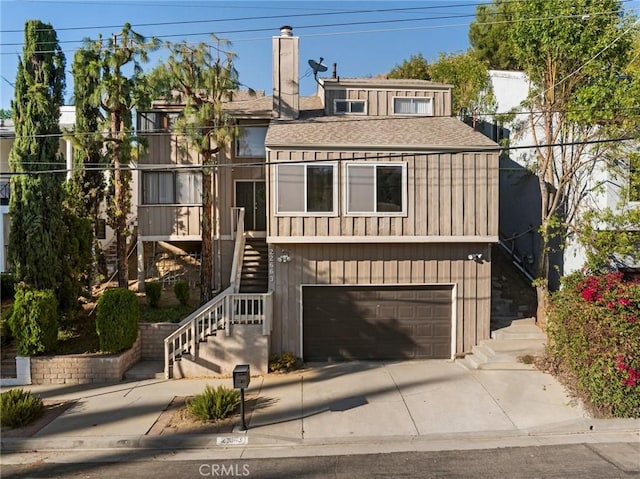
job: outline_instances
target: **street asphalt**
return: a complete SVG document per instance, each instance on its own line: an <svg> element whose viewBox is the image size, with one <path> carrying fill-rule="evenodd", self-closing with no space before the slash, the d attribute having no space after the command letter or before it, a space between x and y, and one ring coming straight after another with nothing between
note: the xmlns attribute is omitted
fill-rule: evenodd
<svg viewBox="0 0 640 479"><path fill-rule="evenodd" d="M201 452L222 459L312 456L420 451L463 450L562 444L598 444L619 443L640 446L640 419L592 419L566 392L554 377L532 367L470 370L458 361L426 360L395 362L356 362L308 365L305 369L286 374L273 374L252 378L245 395L256 400L246 414L247 431L240 431L240 421L228 433L159 435L150 433L162 413L176 397L192 396L203 391L206 385L234 387L232 378L167 380L155 379L109 384L24 386L47 401L67 401L70 407L30 437L1 437L2 463L7 464L19 460L19 454L27 451L134 450L146 449ZM623 464L627 471L640 472L640 449L632 447L610 452L611 460Z"/></svg>

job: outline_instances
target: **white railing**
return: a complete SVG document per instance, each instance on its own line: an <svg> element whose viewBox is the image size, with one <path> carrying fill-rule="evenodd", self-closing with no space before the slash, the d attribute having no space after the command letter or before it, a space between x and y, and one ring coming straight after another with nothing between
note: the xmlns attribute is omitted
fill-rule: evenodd
<svg viewBox="0 0 640 479"><path fill-rule="evenodd" d="M224 331L227 336L231 333L232 325L262 325L262 333L267 336L271 330L272 304L272 292L266 293L242 294L238 293L244 248L244 208L238 208L234 254L230 286L210 301L199 308L181 322L177 330L164 339L165 357L165 363L164 368L165 378L169 379L171 366L182 354L191 354L196 359L198 350L198 343L215 334L219 331Z"/></svg>
<svg viewBox="0 0 640 479"><path fill-rule="evenodd" d="M229 336L233 325L242 325L257 324L262 325L262 333L267 336L271 330L272 302L272 293L250 294L242 294L234 293L232 285L186 318L180 324L179 328L164 340L165 354L165 378L170 378L170 367L182 354L191 354L195 358L197 354L198 343L205 340L210 336L224 330L225 335Z"/></svg>
<svg viewBox="0 0 640 479"><path fill-rule="evenodd" d="M231 274L230 277L230 283L235 286L234 292L239 292L241 274L242 272L242 265L244 254L245 243L244 222L245 208L232 208L236 214L232 214L232 218L236 218L235 225L232 225L232 231L235 236L234 254Z"/></svg>

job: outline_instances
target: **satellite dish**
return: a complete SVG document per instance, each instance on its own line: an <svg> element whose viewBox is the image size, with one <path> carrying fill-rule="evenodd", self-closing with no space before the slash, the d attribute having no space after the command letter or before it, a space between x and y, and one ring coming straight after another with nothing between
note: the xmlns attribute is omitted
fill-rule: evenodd
<svg viewBox="0 0 640 479"><path fill-rule="evenodd" d="M327 71L327 66L326 66L322 64L323 59L321 56L318 63L312 59L308 60L308 63L316 76L318 72L323 72Z"/></svg>

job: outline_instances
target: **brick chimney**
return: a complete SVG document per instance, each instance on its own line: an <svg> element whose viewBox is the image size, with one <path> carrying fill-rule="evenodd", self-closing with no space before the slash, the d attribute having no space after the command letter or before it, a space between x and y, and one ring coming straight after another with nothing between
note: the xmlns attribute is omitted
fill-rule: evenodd
<svg viewBox="0 0 640 479"><path fill-rule="evenodd" d="M280 30L280 35L273 37L273 104L272 117L278 119L290 120L299 118L299 84L298 63L299 49L298 45L299 41L298 37L293 36L292 27L288 26L282 26Z"/></svg>

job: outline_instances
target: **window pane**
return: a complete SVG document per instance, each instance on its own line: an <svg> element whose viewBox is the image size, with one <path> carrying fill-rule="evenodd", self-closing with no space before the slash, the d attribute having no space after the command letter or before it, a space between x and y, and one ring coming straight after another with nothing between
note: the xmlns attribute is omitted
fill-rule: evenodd
<svg viewBox="0 0 640 479"><path fill-rule="evenodd" d="M394 98L394 113L399 114L412 114L412 107L410 99L402 98Z"/></svg>
<svg viewBox="0 0 640 479"><path fill-rule="evenodd" d="M374 166L364 165L349 165L347 168L347 195L348 201L347 209L349 213L367 212L374 212L374 177L375 171Z"/></svg>
<svg viewBox="0 0 640 479"><path fill-rule="evenodd" d="M307 165L307 212L331 212L334 210L333 205L333 167L330 165L315 166Z"/></svg>
<svg viewBox="0 0 640 479"><path fill-rule="evenodd" d="M159 184L159 190L158 203L163 204L170 204L175 202L174 187L174 176L172 172L158 172Z"/></svg>
<svg viewBox="0 0 640 479"><path fill-rule="evenodd" d="M381 212L402 212L402 166L377 166L376 171L376 211Z"/></svg>
<svg viewBox="0 0 640 479"><path fill-rule="evenodd" d="M426 99L422 99L418 100L417 99L414 101L415 109L415 113L422 115L426 115L430 114L430 100Z"/></svg>
<svg viewBox="0 0 640 479"><path fill-rule="evenodd" d="M158 204L158 180L157 173L153 172L142 172L143 190L143 204Z"/></svg>
<svg viewBox="0 0 640 479"><path fill-rule="evenodd" d="M347 112L347 102L345 101L336 101L335 106L336 113L343 113Z"/></svg>
<svg viewBox="0 0 640 479"><path fill-rule="evenodd" d="M199 172L180 172L176 173L176 203L183 204L200 204L202 201L202 174Z"/></svg>
<svg viewBox="0 0 640 479"><path fill-rule="evenodd" d="M237 140L236 145L236 155L240 157L264 157L266 153L265 150L265 139L267 131L267 127L245 127L240 129L240 135Z"/></svg>
<svg viewBox="0 0 640 479"><path fill-rule="evenodd" d="M174 187L173 172L143 172L143 204L170 204L174 202Z"/></svg>
<svg viewBox="0 0 640 479"><path fill-rule="evenodd" d="M365 105L364 101L358 101L356 102L352 102L351 105L351 112L354 113L364 113L365 111Z"/></svg>
<svg viewBox="0 0 640 479"><path fill-rule="evenodd" d="M277 210L279 213L286 212L304 212L304 165L278 165L277 170Z"/></svg>

